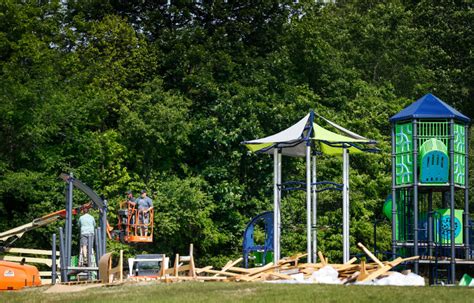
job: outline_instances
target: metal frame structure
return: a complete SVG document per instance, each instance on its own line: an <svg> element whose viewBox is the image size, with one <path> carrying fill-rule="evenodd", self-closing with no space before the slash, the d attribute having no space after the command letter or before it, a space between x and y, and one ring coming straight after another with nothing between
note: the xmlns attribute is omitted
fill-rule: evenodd
<svg viewBox="0 0 474 303"><path fill-rule="evenodd" d="M350 221L349 180L349 151L354 148L364 151L374 151L374 149L363 149L350 142L355 141L364 144L375 144L376 142L365 138L349 131L322 117L321 118L350 137L340 136L341 141L327 141L313 138L314 130L313 125L315 113L312 110L308 115L293 126L275 135L261 139L243 142L247 146L253 144L262 144L266 146L256 151L262 153L268 153L272 152L274 164L273 181L274 237L274 263L281 259L281 250L280 246L281 238L281 205L282 191L289 190L304 190L306 193L306 221L307 259L308 263L317 262L317 192L328 190L343 190L342 196L343 200L342 206L343 210L343 262L349 261L350 251L349 229ZM343 169L343 184L338 184L325 181L321 182L317 182L316 142L320 142L330 147L342 149ZM302 149L289 155L305 157L305 182L300 182L296 181L282 182L282 155L287 148L293 149L304 144L304 152ZM270 140L282 137L282 133L291 129L303 121L307 118L305 126L299 138L288 140L270 142ZM318 189L318 185L329 185L333 186L324 188ZM297 184L301 187L284 187L288 184L294 185Z"/></svg>
<svg viewBox="0 0 474 303"><path fill-rule="evenodd" d="M61 281L64 282L68 282L70 274L79 272L80 271L98 271L98 267L91 267L91 250L89 249L88 267L75 267L71 266L72 231L73 203L73 191L74 187L80 190L87 195L99 210L99 226L95 232L95 242L96 264L99 264L99 260L106 252L107 209L107 201L99 197L91 188L84 184L79 180L74 178L72 173L68 174L62 173L60 177L66 184L66 219L65 228L59 227L59 234L60 259ZM56 235L53 233L53 250L57 249L55 241ZM95 244L93 243L89 243L89 248ZM56 276L54 272L52 279L55 279Z"/></svg>

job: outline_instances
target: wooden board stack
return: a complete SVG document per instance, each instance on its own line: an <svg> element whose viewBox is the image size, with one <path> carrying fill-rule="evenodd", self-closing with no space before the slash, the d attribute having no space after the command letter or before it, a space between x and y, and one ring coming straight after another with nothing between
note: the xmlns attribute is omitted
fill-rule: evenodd
<svg viewBox="0 0 474 303"><path fill-rule="evenodd" d="M373 262L367 263L364 259L357 263L355 257L343 264L331 264L328 259L320 251L318 254L320 263L300 263L299 260L307 255L305 254L299 254L279 260L277 264L269 263L262 267L252 268L244 268L236 266L242 261L242 258L231 260L221 269L214 269L210 266L199 268L194 267L194 260L190 260L191 266L187 265L177 268L171 268L165 271L162 276L156 279L165 282L174 282L194 280L195 281L222 281L227 282L234 281L249 282L279 280L295 280L298 275L299 278L310 279L314 273L326 266L330 266L338 272L338 278L341 284L356 282L364 282L387 276L391 274L390 270L401 263L414 260L419 258L418 256L407 258L398 258L392 261L388 261L382 262L378 259L364 246L360 243L357 244Z"/></svg>

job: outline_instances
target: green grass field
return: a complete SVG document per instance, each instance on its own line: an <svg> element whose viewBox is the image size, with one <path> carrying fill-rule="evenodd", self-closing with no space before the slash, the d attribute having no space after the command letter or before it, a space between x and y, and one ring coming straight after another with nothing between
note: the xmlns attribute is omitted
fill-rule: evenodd
<svg viewBox="0 0 474 303"><path fill-rule="evenodd" d="M79 292L69 293L43 293L47 288L28 289L21 291L0 293L0 302L112 302L116 303L145 302L277 302L380 302L384 303L391 302L418 302L422 303L431 302L474 302L474 289L457 287L403 287L369 286L304 285L281 285L262 283L250 283L184 282L172 284L156 284L148 283L144 285L129 285L93 288Z"/></svg>

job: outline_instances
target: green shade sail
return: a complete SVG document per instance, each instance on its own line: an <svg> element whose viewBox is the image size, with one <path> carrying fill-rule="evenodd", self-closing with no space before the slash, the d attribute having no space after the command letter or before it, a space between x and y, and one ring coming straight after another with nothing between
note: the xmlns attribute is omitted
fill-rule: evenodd
<svg viewBox="0 0 474 303"><path fill-rule="evenodd" d="M358 147L358 144L374 144L377 142L363 137L345 129L335 123L321 117L326 121L347 135L343 135L330 131L311 121L311 112L302 119L292 126L276 134L263 138L243 142L250 151L255 152L273 154L274 148L281 148L284 155L299 157L305 157L305 147L309 139L314 141L318 144L320 152L327 155L341 155L343 152L343 148L347 148L350 153L363 153L362 149ZM311 132L308 138L308 131Z"/></svg>

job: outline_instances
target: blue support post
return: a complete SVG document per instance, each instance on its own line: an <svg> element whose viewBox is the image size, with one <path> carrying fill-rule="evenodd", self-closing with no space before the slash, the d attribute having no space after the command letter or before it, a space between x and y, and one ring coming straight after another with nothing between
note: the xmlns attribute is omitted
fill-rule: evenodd
<svg viewBox="0 0 474 303"><path fill-rule="evenodd" d="M99 264L100 256L100 244L99 237L100 233L98 228L96 228L95 231L94 235L95 249L96 264L98 265Z"/></svg>
<svg viewBox="0 0 474 303"><path fill-rule="evenodd" d="M65 239L63 229L61 226L59 229L59 233L60 261L61 283L62 282L67 282L67 271L65 257L66 259L65 244Z"/></svg>
<svg viewBox="0 0 474 303"><path fill-rule="evenodd" d="M450 185L450 234L451 258L450 262L451 272L451 284L455 284L455 225L454 227L455 219L455 191L454 168L454 120L450 118L449 127L449 138L450 170L450 175L449 179Z"/></svg>
<svg viewBox="0 0 474 303"><path fill-rule="evenodd" d="M397 207L396 190L396 145L395 128L395 124L392 124L391 134L392 156L392 257L394 260L396 253L396 228L397 210L396 205Z"/></svg>
<svg viewBox="0 0 474 303"><path fill-rule="evenodd" d="M413 121L413 226L414 236L413 234L414 248L413 255L415 256L419 255L418 244L418 230L419 232L418 223L418 122L415 118ZM419 275L419 264L418 260L414 260L414 272Z"/></svg>
<svg viewBox="0 0 474 303"><path fill-rule="evenodd" d="M470 214L469 207L469 127L467 124L464 126L465 132L464 130L465 140L465 173L464 196L464 234L465 240L464 238L465 252L465 259L471 259L470 245L470 241L469 237L470 233L469 226L469 212Z"/></svg>
<svg viewBox="0 0 474 303"><path fill-rule="evenodd" d="M103 250L102 252L103 246L102 244L101 229L102 231L101 227L99 227L97 228L98 240L98 245L99 249L97 253L98 253L99 258L99 260L102 255L103 255Z"/></svg>
<svg viewBox="0 0 474 303"><path fill-rule="evenodd" d="M68 183L67 182L68 187L67 194L68 192L68 196L66 208L66 236L66 248L65 246L66 254L66 260L65 258L66 264L66 269L71 265L72 241L72 219L73 213L72 215L73 195L73 185L72 178L73 180L73 175L74 174L70 173L70 179Z"/></svg>
<svg viewBox="0 0 474 303"><path fill-rule="evenodd" d="M101 240L102 248L100 257L102 257L102 255L106 253L106 249L107 231L107 200L104 200L104 206L101 213L102 214L101 219Z"/></svg>
<svg viewBox="0 0 474 303"><path fill-rule="evenodd" d="M54 232L52 235L52 254L51 261L52 259L51 268L51 284L53 284L53 286L56 282L57 270L56 264L57 266L56 251L56 235Z"/></svg>

